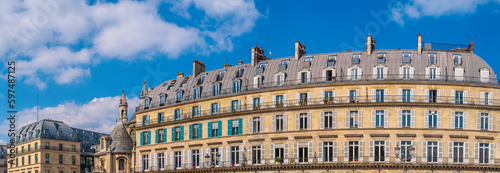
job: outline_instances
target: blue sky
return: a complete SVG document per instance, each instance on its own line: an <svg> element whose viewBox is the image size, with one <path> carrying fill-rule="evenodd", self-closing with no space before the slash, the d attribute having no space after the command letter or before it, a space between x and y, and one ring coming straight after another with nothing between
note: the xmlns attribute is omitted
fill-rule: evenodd
<svg viewBox="0 0 500 173"><path fill-rule="evenodd" d="M61 120L74 127L109 133L118 117L118 101L122 88L129 99L130 113L138 103L138 96L144 79L153 86L175 77L176 72L181 71L187 75L191 75L193 58L203 61L209 70L221 68L227 57L232 65L241 59L247 64L250 60L250 48L256 45L263 47L267 54L270 45L273 58L292 56L294 52L294 41L298 40L305 45L308 54L365 49L364 41L370 32L376 41L376 49L416 49L416 39L418 32L422 33L424 42L467 44L467 34L473 35L471 39L475 44L475 53L487 61L498 72L500 67L492 65L498 62L498 40L500 36L500 0L448 0L438 1L420 0L400 1L306 1L292 0L288 1L196 0L93 1L89 2L49 0L44 5L37 1L20 1L0 0L0 58L3 66L0 77L0 100L4 100L4 106L0 107L0 142L7 141L6 102L7 98L6 61L17 60L17 93L18 127L36 121L36 87L39 87L39 117Z"/></svg>

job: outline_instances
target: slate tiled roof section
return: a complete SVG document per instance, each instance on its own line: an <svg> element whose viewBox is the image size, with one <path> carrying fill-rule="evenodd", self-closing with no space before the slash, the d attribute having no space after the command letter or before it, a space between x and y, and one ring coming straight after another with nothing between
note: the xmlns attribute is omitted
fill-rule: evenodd
<svg viewBox="0 0 500 173"><path fill-rule="evenodd" d="M134 146L133 145L133 141L131 137L129 135L124 124L120 123L121 124L116 125L113 130L111 134L112 142L109 148L109 152L115 153L132 152Z"/></svg>

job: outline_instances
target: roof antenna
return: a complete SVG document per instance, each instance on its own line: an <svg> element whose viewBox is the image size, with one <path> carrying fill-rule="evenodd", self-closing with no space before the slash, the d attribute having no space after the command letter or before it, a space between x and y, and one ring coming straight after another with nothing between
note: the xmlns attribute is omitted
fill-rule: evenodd
<svg viewBox="0 0 500 173"><path fill-rule="evenodd" d="M468 34L467 37L467 44L470 44L470 38L474 37L470 34Z"/></svg>

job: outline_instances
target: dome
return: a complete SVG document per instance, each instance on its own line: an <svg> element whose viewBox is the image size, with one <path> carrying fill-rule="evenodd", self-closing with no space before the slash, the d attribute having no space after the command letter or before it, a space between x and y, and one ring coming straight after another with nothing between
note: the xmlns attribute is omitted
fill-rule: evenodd
<svg viewBox="0 0 500 173"><path fill-rule="evenodd" d="M116 125L113 130L111 134L112 141L109 152L132 152L133 148L133 141L129 135L123 123L119 123L121 124Z"/></svg>

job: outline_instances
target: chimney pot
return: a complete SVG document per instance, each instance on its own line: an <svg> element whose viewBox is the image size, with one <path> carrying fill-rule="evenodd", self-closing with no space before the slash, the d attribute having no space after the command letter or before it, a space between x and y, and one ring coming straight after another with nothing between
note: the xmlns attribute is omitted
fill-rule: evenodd
<svg viewBox="0 0 500 173"><path fill-rule="evenodd" d="M184 73L182 72L177 72L177 79L182 78L184 77Z"/></svg>
<svg viewBox="0 0 500 173"><path fill-rule="evenodd" d="M264 54L264 52L262 48L257 47L257 44L256 46L251 48L251 65L253 66L257 64L260 60L264 60L267 59Z"/></svg>
<svg viewBox="0 0 500 173"><path fill-rule="evenodd" d="M375 48L375 41L372 37L370 33L367 35L366 46L367 55L371 55L372 52Z"/></svg>
<svg viewBox="0 0 500 173"><path fill-rule="evenodd" d="M301 57L306 54L305 47L303 43L302 45L299 41L295 41L295 60L299 60L300 58Z"/></svg>
<svg viewBox="0 0 500 173"><path fill-rule="evenodd" d="M422 35L419 33L417 37L417 53L420 54L422 53Z"/></svg>
<svg viewBox="0 0 500 173"><path fill-rule="evenodd" d="M193 62L193 78L200 73L205 72L205 65L203 64L204 63L195 59Z"/></svg>
<svg viewBox="0 0 500 173"><path fill-rule="evenodd" d="M242 59L241 58L238 62L238 65L242 65L243 63Z"/></svg>

